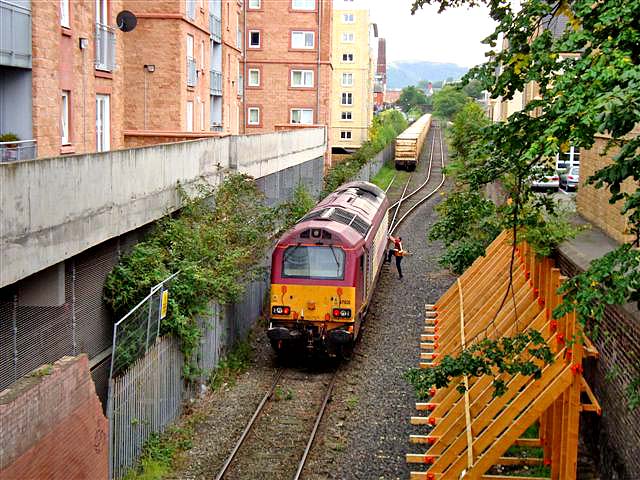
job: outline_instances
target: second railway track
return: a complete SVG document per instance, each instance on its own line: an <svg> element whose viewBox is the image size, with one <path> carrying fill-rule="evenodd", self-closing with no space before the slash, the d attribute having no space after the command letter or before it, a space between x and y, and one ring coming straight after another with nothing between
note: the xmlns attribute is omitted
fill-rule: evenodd
<svg viewBox="0 0 640 480"><path fill-rule="evenodd" d="M215 479L299 479L303 470L307 455L310 450L338 373L338 368L334 366L320 371L306 371L301 369L283 368L277 370L271 388L266 393L228 458Z"/></svg>

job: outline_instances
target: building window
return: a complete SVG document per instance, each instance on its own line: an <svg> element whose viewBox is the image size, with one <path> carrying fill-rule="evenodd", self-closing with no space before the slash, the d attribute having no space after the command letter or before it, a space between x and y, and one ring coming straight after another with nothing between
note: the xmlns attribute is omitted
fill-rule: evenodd
<svg viewBox="0 0 640 480"><path fill-rule="evenodd" d="M261 46L261 32L256 30L250 30L249 33L249 48L260 48Z"/></svg>
<svg viewBox="0 0 640 480"><path fill-rule="evenodd" d="M353 94L351 93L343 92L341 98L341 104L344 105L353 105Z"/></svg>
<svg viewBox="0 0 640 480"><path fill-rule="evenodd" d="M62 90L61 99L61 144L66 145L70 143L69 138L69 129L70 107L70 92Z"/></svg>
<svg viewBox="0 0 640 480"><path fill-rule="evenodd" d="M353 13L344 13L342 16L342 22L345 23L354 23L355 19L355 17Z"/></svg>
<svg viewBox="0 0 640 480"><path fill-rule="evenodd" d="M110 99L109 95L96 95L96 151L100 152L110 150Z"/></svg>
<svg viewBox="0 0 640 480"><path fill-rule="evenodd" d="M341 120L352 120L352 112L350 111L342 111L341 114Z"/></svg>
<svg viewBox="0 0 640 480"><path fill-rule="evenodd" d="M346 32L342 33L342 42L345 43L353 43L354 41L354 33L350 32Z"/></svg>
<svg viewBox="0 0 640 480"><path fill-rule="evenodd" d="M248 116L247 121L248 125L259 125L260 123L260 109L257 107L249 107L248 110Z"/></svg>
<svg viewBox="0 0 640 480"><path fill-rule="evenodd" d="M291 109L290 124L306 124L310 125L313 124L313 109Z"/></svg>
<svg viewBox="0 0 640 480"><path fill-rule="evenodd" d="M241 29L238 29L237 32L237 36L236 40L237 48L241 51L243 47L242 42L243 37L243 33Z"/></svg>
<svg viewBox="0 0 640 480"><path fill-rule="evenodd" d="M342 76L342 83L341 81L342 86L352 86L353 84L353 73L343 73Z"/></svg>
<svg viewBox="0 0 640 480"><path fill-rule="evenodd" d="M193 130L193 121L194 109L194 105L192 101L187 101L186 104L186 131L188 132L192 132Z"/></svg>
<svg viewBox="0 0 640 480"><path fill-rule="evenodd" d="M201 107L200 114L201 112L200 119L200 127L201 131L204 131L205 129L205 103L206 102L202 101L198 103L200 103Z"/></svg>
<svg viewBox="0 0 640 480"><path fill-rule="evenodd" d="M314 86L314 74L313 70L291 70L291 87L302 87L309 88Z"/></svg>
<svg viewBox="0 0 640 480"><path fill-rule="evenodd" d="M291 34L291 44L292 48L297 49L310 49L314 48L314 41L315 33L308 31L293 31Z"/></svg>
<svg viewBox="0 0 640 480"><path fill-rule="evenodd" d="M347 63L353 63L354 59L354 54L352 53L343 53L342 56L342 62Z"/></svg>
<svg viewBox="0 0 640 480"><path fill-rule="evenodd" d="M352 138L352 132L350 131L341 131L340 134L340 138L343 140L348 140Z"/></svg>
<svg viewBox="0 0 640 480"><path fill-rule="evenodd" d="M70 19L69 4L69 0L60 0L60 22L61 26L65 27L70 28Z"/></svg>
<svg viewBox="0 0 640 480"><path fill-rule="evenodd" d="M260 85L260 70L258 69L249 69L248 72L248 86L253 87L261 86Z"/></svg>
<svg viewBox="0 0 640 480"><path fill-rule="evenodd" d="M196 3L195 0L186 0L186 15L188 19L192 20L196 19L195 18Z"/></svg>
<svg viewBox="0 0 640 480"><path fill-rule="evenodd" d="M302 10L311 11L315 10L315 0L292 0L292 9L295 10Z"/></svg>
<svg viewBox="0 0 640 480"><path fill-rule="evenodd" d="M248 8L251 9L260 9L261 7L261 0L249 0L248 4Z"/></svg>

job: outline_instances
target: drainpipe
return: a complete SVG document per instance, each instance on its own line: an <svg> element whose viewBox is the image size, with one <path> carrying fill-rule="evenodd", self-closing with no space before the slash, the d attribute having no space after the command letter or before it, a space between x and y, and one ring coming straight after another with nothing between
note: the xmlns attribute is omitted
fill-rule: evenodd
<svg viewBox="0 0 640 480"><path fill-rule="evenodd" d="M243 16L242 46L242 53L241 51L243 65L242 106L242 133L246 135L246 86L248 82L247 73L247 53L248 49L247 46L248 40L246 36L247 26L247 2L245 1L242 6Z"/></svg>
<svg viewBox="0 0 640 480"><path fill-rule="evenodd" d="M317 43L318 41L317 50L317 79L316 86L317 118L319 121L320 113L320 74L321 52L321 38L322 16L323 0L318 0L318 28Z"/></svg>

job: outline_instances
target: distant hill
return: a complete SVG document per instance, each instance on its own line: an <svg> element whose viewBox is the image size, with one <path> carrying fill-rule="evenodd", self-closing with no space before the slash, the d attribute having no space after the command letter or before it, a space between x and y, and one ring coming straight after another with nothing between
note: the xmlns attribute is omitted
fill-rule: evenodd
<svg viewBox="0 0 640 480"><path fill-rule="evenodd" d="M387 65L387 88L403 88L410 85L415 85L421 80L437 81L449 78L460 79L470 69L450 63L439 63L424 61L403 61L401 62L392 62Z"/></svg>

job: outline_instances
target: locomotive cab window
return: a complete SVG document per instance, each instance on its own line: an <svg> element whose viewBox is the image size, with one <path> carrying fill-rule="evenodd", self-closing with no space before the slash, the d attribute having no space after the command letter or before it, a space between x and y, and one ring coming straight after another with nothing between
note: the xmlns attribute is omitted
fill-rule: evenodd
<svg viewBox="0 0 640 480"><path fill-rule="evenodd" d="M332 246L304 246L299 245L288 247L285 251L283 257L283 277L289 277L311 279L333 279L340 280L344 278L345 255L344 251L340 248Z"/></svg>

